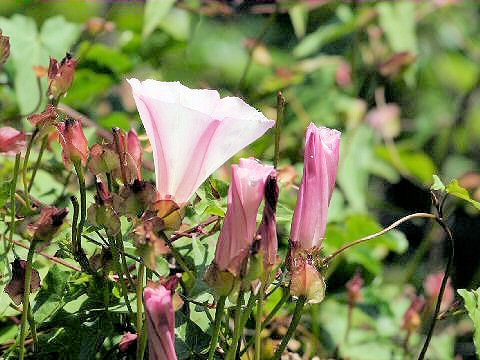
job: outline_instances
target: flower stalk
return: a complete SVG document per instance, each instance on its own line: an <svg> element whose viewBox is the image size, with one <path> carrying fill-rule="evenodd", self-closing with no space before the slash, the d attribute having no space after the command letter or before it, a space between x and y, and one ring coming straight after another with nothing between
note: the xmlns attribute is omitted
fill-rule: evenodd
<svg viewBox="0 0 480 360"><path fill-rule="evenodd" d="M39 127L36 127L28 143L25 155L22 171L22 178L24 187L26 206L29 211L31 208L30 203L29 188L28 179L27 181L28 162L31 150L32 147L35 139L39 131Z"/></svg>
<svg viewBox="0 0 480 360"><path fill-rule="evenodd" d="M216 307L214 327L213 329L212 336L210 344L208 360L213 360L215 353L220 332L221 324L224 313L226 298L226 296L221 296L218 301Z"/></svg>
<svg viewBox="0 0 480 360"><path fill-rule="evenodd" d="M138 269L137 282L136 292L137 312L137 318L136 325L138 337L138 342L136 358L138 360L142 360L144 356L144 350L140 345L146 336L146 333L143 328L143 314L142 310L143 304L143 279L145 275L145 264L140 264Z"/></svg>
<svg viewBox="0 0 480 360"><path fill-rule="evenodd" d="M4 254L8 253L12 245L13 238L13 234L15 230L16 210L16 204L15 195L17 182L20 163L21 153L17 153L15 160L14 171L12 181L10 187L10 195L11 217L9 233L9 239L8 244L5 244Z"/></svg>
<svg viewBox="0 0 480 360"><path fill-rule="evenodd" d="M257 303L256 325L255 332L255 355L254 359L257 360L261 360L261 338L262 326L263 304L263 300L265 292L264 282L262 281L261 281L259 293L259 300Z"/></svg>
<svg viewBox="0 0 480 360"><path fill-rule="evenodd" d="M43 154L48 144L48 137L49 136L45 135L42 141L40 150L35 164L33 169L31 178L28 187L28 191L30 191L33 185L34 181L36 175L42 160Z"/></svg>
<svg viewBox="0 0 480 360"><path fill-rule="evenodd" d="M237 302L235 310L234 328L234 332L232 342L226 357L227 360L235 360L237 352L238 345L243 329L241 325L242 311L243 302L244 294L243 284L241 284L240 289L238 293Z"/></svg>

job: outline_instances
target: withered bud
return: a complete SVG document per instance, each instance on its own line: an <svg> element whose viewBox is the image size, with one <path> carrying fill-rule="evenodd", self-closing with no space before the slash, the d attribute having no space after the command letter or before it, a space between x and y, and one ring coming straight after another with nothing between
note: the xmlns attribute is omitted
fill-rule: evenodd
<svg viewBox="0 0 480 360"><path fill-rule="evenodd" d="M113 261L113 257L111 249L109 248L102 247L102 249L101 253L93 255L89 260L90 263L92 267L95 271L98 271L99 269L103 269L107 271L112 268L114 267Z"/></svg>
<svg viewBox="0 0 480 360"><path fill-rule="evenodd" d="M155 216L148 218L149 214L145 214L140 225L137 226L134 231L134 235L138 254L143 257L146 265L152 269L156 269L156 261L158 256L169 253L171 251L159 235L160 231L164 230L164 224L161 218Z"/></svg>
<svg viewBox="0 0 480 360"><path fill-rule="evenodd" d="M119 217L112 207L113 202L111 194L108 191L104 183L98 180L97 179L96 185L97 189L97 193L95 196L95 203L90 206L88 210L88 222L94 226L100 228L104 228L109 236L115 236L120 232L121 224Z"/></svg>
<svg viewBox="0 0 480 360"><path fill-rule="evenodd" d="M85 25L86 29L90 35L94 36L102 32L111 32L115 29L115 25L113 22L107 21L105 19L97 17L95 17L88 20Z"/></svg>
<svg viewBox="0 0 480 360"><path fill-rule="evenodd" d="M102 173L108 173L113 171L119 168L120 164L118 154L108 147L100 144L94 144L90 150L91 157L88 166L91 172L95 175Z"/></svg>
<svg viewBox="0 0 480 360"><path fill-rule="evenodd" d="M12 267L12 277L9 283L5 287L5 291L10 297L15 304L18 305L22 303L24 293L25 289L24 285L25 283L25 275L27 262L23 260L17 258L11 263ZM32 269L30 290L32 294L40 288L40 277L38 272L36 269Z"/></svg>
<svg viewBox="0 0 480 360"><path fill-rule="evenodd" d="M348 295L350 304L354 304L358 302L361 298L361 292L360 292L364 282L362 277L360 273L356 273L354 277L348 282L347 281L346 287L348 291Z"/></svg>
<svg viewBox="0 0 480 360"><path fill-rule="evenodd" d="M0 66L1 66L6 63L7 60L10 54L10 43L9 36L3 35L1 29L0 31Z"/></svg>
<svg viewBox="0 0 480 360"><path fill-rule="evenodd" d="M65 218L68 213L68 208L58 208L51 206L46 206L41 209L40 215L36 221L33 224L29 225L29 229L32 233L32 237L33 241L37 242L41 242L45 243L44 246L48 246L51 241L63 223Z"/></svg>
<svg viewBox="0 0 480 360"><path fill-rule="evenodd" d="M49 104L42 113L30 115L27 120L35 127L39 128L40 132L39 137L41 138L52 130L53 126L57 124L58 115L56 109L53 105Z"/></svg>
<svg viewBox="0 0 480 360"><path fill-rule="evenodd" d="M67 53L60 63L55 59L51 57L48 72L48 96L51 98L58 99L66 93L72 85L74 78L77 61L73 59L71 54Z"/></svg>
<svg viewBox="0 0 480 360"><path fill-rule="evenodd" d="M420 327L421 323L421 313L425 305L425 299L421 296L415 297L410 306L407 310L404 315L402 328L410 332L414 331Z"/></svg>
<svg viewBox="0 0 480 360"><path fill-rule="evenodd" d="M113 197L113 204L114 208L119 214L124 215L130 218L140 218L146 210L151 208L154 206L157 195L155 187L150 183L138 180L134 180L133 184L122 187L119 194Z"/></svg>

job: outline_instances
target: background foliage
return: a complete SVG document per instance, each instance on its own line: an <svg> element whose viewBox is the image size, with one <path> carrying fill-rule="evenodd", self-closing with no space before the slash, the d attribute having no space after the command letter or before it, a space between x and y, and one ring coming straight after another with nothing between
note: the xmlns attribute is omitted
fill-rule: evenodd
<svg viewBox="0 0 480 360"><path fill-rule="evenodd" d="M281 167L285 168L278 215L281 250L285 254L296 193L293 183L299 183L302 166L304 130L310 122L343 130L340 171L330 210L325 249L327 254L348 242L371 233L411 212L431 211L430 187L436 173L446 185L454 178L480 202L479 146L480 142L480 7L473 2L374 2L347 4L339 2L279 2L239 1L208 2L164 0L142 4L106 2L32 4L20 2L3 2L0 9L0 27L12 42L11 57L0 80L12 86L0 86L1 125L32 130L24 116L47 101L41 97L33 66L48 65L48 56L60 58L70 49L79 62L73 86L61 102L93 119L86 132L92 145L101 131L116 126L144 133L125 79L132 76L170 81L178 80L189 86L216 88L224 95L239 95L274 119L277 91L282 90L288 102L281 143ZM397 359L404 357L402 318L410 303L409 292L424 293L422 282L427 274L444 269L446 240L439 226L422 220L404 224L388 235L352 249L328 268L327 297L323 303L310 307L290 348L308 358ZM32 307L39 329L42 353L39 358L109 358L114 352L124 330L121 320L127 310L120 304L111 308L107 316L102 306L105 289L97 289L86 276L61 268L37 256L35 263L43 283ZM473 205L450 196L446 209L454 235L456 256L452 278L454 288L478 289L480 283L479 250L479 216ZM440 321L428 355L430 359L475 358L472 323L459 303ZM67 198L78 189L61 162L60 145L52 141L31 195L57 206L70 206ZM208 345L209 320L201 306L189 303L189 309L177 314L177 347L180 359L201 356ZM224 215L229 166L223 167L213 178L222 199L213 197L207 185L197 192L202 201L192 208L185 222L194 225L212 214ZM201 272L211 261L217 234L208 237L178 240L181 251ZM0 347L7 351L16 334L18 311L9 307L10 299L3 291L0 296ZM366 281L362 302L354 310L348 342L344 338L349 314L345 283L359 270ZM235 157L253 155L268 162L274 157L271 132ZM368 118L385 103L398 105L399 116L392 118L388 128L374 128ZM0 158L0 205L6 203L14 159ZM286 329L287 311L265 333L265 356ZM470 317L479 324L478 292L461 292ZM47 251L61 257L70 237L67 229ZM212 300L203 282L199 282L188 296L198 302ZM9 279L11 254L0 261L2 287ZM429 319L426 312L424 326L408 342L415 355ZM96 34L89 19L100 16L110 22L107 29ZM265 305L268 311L282 295L278 290ZM159 274L169 273L166 260L159 260ZM126 251L134 253L132 240L125 238ZM94 244L86 244L89 255L94 253ZM145 178L154 180L153 172L145 171ZM16 252L24 259L26 254L20 247ZM120 298L118 289L114 288L111 295ZM5 232L5 222L0 222L0 231ZM43 78L41 88L43 93L47 84Z"/></svg>

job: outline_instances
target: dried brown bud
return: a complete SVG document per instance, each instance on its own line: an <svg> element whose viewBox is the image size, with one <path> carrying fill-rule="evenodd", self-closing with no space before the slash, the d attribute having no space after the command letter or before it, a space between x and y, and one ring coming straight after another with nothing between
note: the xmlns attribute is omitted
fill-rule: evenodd
<svg viewBox="0 0 480 360"><path fill-rule="evenodd" d="M52 206L47 206L42 208L40 215L36 221L33 224L29 225L29 229L32 233L32 237L33 241L37 242L41 242L45 243L44 246L48 246L51 241L63 223L65 218L68 213L68 208L56 208Z"/></svg>
<svg viewBox="0 0 480 360"><path fill-rule="evenodd" d="M9 37L2 34L2 32L0 29L0 66L6 63L7 60L10 54L10 44Z"/></svg>
<svg viewBox="0 0 480 360"><path fill-rule="evenodd" d="M25 284L26 261L17 258L11 263L12 267L12 277L9 283L5 287L5 291L10 297L15 304L18 305L22 302L25 288L24 284ZM32 269L30 290L32 293L36 291L40 288L40 277L38 272L36 269Z"/></svg>
<svg viewBox="0 0 480 360"><path fill-rule="evenodd" d="M59 64L56 59L51 57L48 72L48 96L51 98L58 99L67 92L72 85L75 73L75 69L77 62L68 52Z"/></svg>

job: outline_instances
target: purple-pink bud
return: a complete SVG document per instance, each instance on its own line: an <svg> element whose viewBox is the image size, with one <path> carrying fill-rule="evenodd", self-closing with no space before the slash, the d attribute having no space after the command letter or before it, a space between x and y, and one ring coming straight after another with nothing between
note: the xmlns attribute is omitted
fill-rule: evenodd
<svg viewBox="0 0 480 360"><path fill-rule="evenodd" d="M175 336L174 332L175 324L175 316L171 292L161 285L156 288L148 287L144 289L144 302L146 310L146 315L148 336L149 360L176 360L177 358L175 351Z"/></svg>
<svg viewBox="0 0 480 360"><path fill-rule="evenodd" d="M81 161L84 167L87 163L89 153L88 142L83 131L81 121L68 118L65 122L57 123L57 129L59 134L59 138L63 151L63 157L64 163L67 168L70 168L72 162Z"/></svg>
<svg viewBox="0 0 480 360"><path fill-rule="evenodd" d="M304 171L293 219L291 231L291 240L294 244L296 248L300 248L306 250L321 246L325 233L326 228L328 207L335 185L339 159L341 133L336 130L323 127L318 128L312 122L307 129L305 150L304 157Z"/></svg>
<svg viewBox="0 0 480 360"><path fill-rule="evenodd" d="M262 164L254 158L240 159L239 165L232 165L232 181L228 195L228 207L227 212L217 245L215 257L215 263L220 271L229 271L236 276L240 274L243 262L248 255L255 238L256 230L256 219L259 207L265 192L265 184L267 177L272 171L273 167Z"/></svg>

